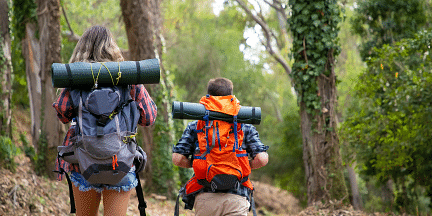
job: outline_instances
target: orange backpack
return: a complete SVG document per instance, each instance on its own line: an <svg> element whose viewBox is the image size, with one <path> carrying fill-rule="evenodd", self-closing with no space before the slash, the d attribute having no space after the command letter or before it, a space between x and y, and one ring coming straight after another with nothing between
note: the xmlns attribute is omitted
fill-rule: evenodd
<svg viewBox="0 0 432 216"><path fill-rule="evenodd" d="M251 171L246 150L242 147L244 134L241 128L241 124L237 123L236 117L240 109L239 101L233 95L225 96L210 96L208 95L201 98L200 103L206 107L207 116L197 122L197 134L198 140L193 158L193 168L195 175L186 183L183 196L199 193L205 188L214 192L227 190L235 188L239 183L253 191L253 186L248 177ZM214 111L228 114L233 116L233 123L217 120L209 120L208 115L208 111Z"/></svg>

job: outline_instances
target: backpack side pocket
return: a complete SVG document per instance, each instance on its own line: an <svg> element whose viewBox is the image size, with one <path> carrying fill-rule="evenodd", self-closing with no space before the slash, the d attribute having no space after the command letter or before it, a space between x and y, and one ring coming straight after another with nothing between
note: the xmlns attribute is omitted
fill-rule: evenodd
<svg viewBox="0 0 432 216"><path fill-rule="evenodd" d="M59 146L57 147L58 153L58 157L59 157L65 161L71 164L75 164L78 163L78 159L75 153L75 150L76 148L74 144L67 146Z"/></svg>

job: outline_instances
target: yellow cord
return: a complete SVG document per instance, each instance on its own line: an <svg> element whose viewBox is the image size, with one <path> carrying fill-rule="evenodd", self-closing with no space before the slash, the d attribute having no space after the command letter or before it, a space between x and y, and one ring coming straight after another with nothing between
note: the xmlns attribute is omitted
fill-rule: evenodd
<svg viewBox="0 0 432 216"><path fill-rule="evenodd" d="M117 86L121 77L120 64L118 61L118 70L119 68L118 73L118 77L116 78L117 82L116 84Z"/></svg>
<svg viewBox="0 0 432 216"><path fill-rule="evenodd" d="M111 113L108 117L112 120L114 115L118 114L118 113L114 111L114 112Z"/></svg>
<svg viewBox="0 0 432 216"><path fill-rule="evenodd" d="M124 137L123 141L124 143L128 143L128 138L132 139L138 134L132 134L134 135L126 136Z"/></svg>
<svg viewBox="0 0 432 216"><path fill-rule="evenodd" d="M94 73L92 67L92 63L90 63L91 70L92 74L92 77L94 81L94 88L97 88L97 84L98 78L100 71L99 69L99 72L96 79L95 80Z"/></svg>
<svg viewBox="0 0 432 216"><path fill-rule="evenodd" d="M101 68L100 66L99 72L99 74L102 67L102 65L106 68L111 78L113 85L115 85L114 82L113 78L111 74L111 73L106 65L102 62L101 63Z"/></svg>
<svg viewBox="0 0 432 216"><path fill-rule="evenodd" d="M97 87L98 77L99 77L102 66L104 66L107 70L111 78L113 85L118 85L120 79L121 77L120 64L118 61L118 66L119 70L118 73L118 77L115 79L117 80L116 84L114 84L114 80L110 71L106 65L102 62L101 61L101 65L98 72L96 79L95 80L94 73L92 67L92 63L90 63L91 70L92 74L92 77L94 81L94 85L96 89Z"/></svg>

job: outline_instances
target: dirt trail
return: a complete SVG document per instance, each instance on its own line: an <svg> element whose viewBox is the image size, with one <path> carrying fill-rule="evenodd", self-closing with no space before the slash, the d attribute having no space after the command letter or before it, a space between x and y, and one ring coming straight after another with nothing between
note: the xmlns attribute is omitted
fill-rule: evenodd
<svg viewBox="0 0 432 216"><path fill-rule="evenodd" d="M0 170L0 215L53 215L57 216L66 215L74 215L69 213L70 209L68 187L66 179L61 182L36 175L29 165L31 160L23 155L19 155L16 159L18 166L15 173L2 168ZM297 200L287 192L263 183L253 182L256 188L255 195L256 205L260 213L272 213L272 215L289 215L300 211ZM175 202L171 200L167 200L164 196L153 194L145 194L148 207L145 211L150 215L162 216L167 215L173 215ZM127 215L140 215L137 208L138 202L135 192L133 189L129 205ZM190 216L194 215L194 211L187 211L183 209L183 203L181 203L180 209L180 213L186 216ZM102 205L100 211L100 215L103 215Z"/></svg>
<svg viewBox="0 0 432 216"><path fill-rule="evenodd" d="M18 164L16 172L14 173L0 167L0 216L7 215L53 215L57 216L66 215L75 215L70 213L69 191L66 179L61 182L36 175L31 165L30 159L22 153L14 159ZM258 182L253 182L255 186L255 191L254 195L258 212L274 215L285 215L294 214L300 211L297 200L292 195L287 192L274 187L270 185ZM166 199L165 197L154 194L145 194L148 207L146 210L147 215L156 216L173 215L174 211L175 201ZM29 127L30 123L29 114L19 109L14 111L14 122L16 130L14 130L15 143L18 147L22 145L18 138L21 133L26 134L27 140L31 140ZM135 191L133 190L129 204L127 215L140 215L137 208L138 204ZM193 211L187 211L183 209L184 204L181 201L180 210L180 214L187 216L195 215ZM102 204L100 207L100 215L103 215Z"/></svg>
<svg viewBox="0 0 432 216"><path fill-rule="evenodd" d="M0 216L18 215L17 216L37 215L46 216L51 215L55 216L72 215L76 214L70 214L69 193L68 187L66 179L60 182L56 180L49 179L42 177L36 175L31 165L30 159L22 153L14 158L18 165L15 173L0 167ZM360 211L356 211L350 206L343 206L338 202L332 202L325 204L318 203L305 209L299 208L299 201L288 192L264 183L253 181L255 189L254 196L257 208L258 215L268 215L272 216L285 215L297 215L301 216L310 215L334 215L357 216L364 215L383 216L396 215L391 213L376 213L370 214ZM145 194L148 207L146 210L148 216L158 216L173 215L174 211L175 201L166 199L166 197L154 194ZM29 128L30 123L29 114L20 110L14 110L14 120L15 126L14 133L14 137L19 137L20 133L26 134L27 140L31 140ZM127 215L139 215L138 206L135 190L133 190L129 204ZM193 211L187 211L183 209L184 204L181 202L180 211L180 215L189 216L195 215ZM20 140L14 140L18 147L21 145ZM102 204L100 207L100 215L103 215ZM251 211L248 215L252 215Z"/></svg>

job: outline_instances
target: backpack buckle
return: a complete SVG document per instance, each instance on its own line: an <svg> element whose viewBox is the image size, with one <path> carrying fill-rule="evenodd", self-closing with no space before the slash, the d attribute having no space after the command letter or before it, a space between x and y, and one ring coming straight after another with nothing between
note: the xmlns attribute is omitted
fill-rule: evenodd
<svg viewBox="0 0 432 216"><path fill-rule="evenodd" d="M96 130L97 136L103 136L104 134L103 129L106 125L110 118L108 115L102 115L97 119L96 123L97 127L97 132Z"/></svg>
<svg viewBox="0 0 432 216"><path fill-rule="evenodd" d="M97 125L97 131L96 132L98 137L99 137L104 135L103 128L105 128L99 125Z"/></svg>
<svg viewBox="0 0 432 216"><path fill-rule="evenodd" d="M105 126L109 120L111 118L109 117L111 116L107 115L104 114L100 116L97 120L97 125Z"/></svg>

